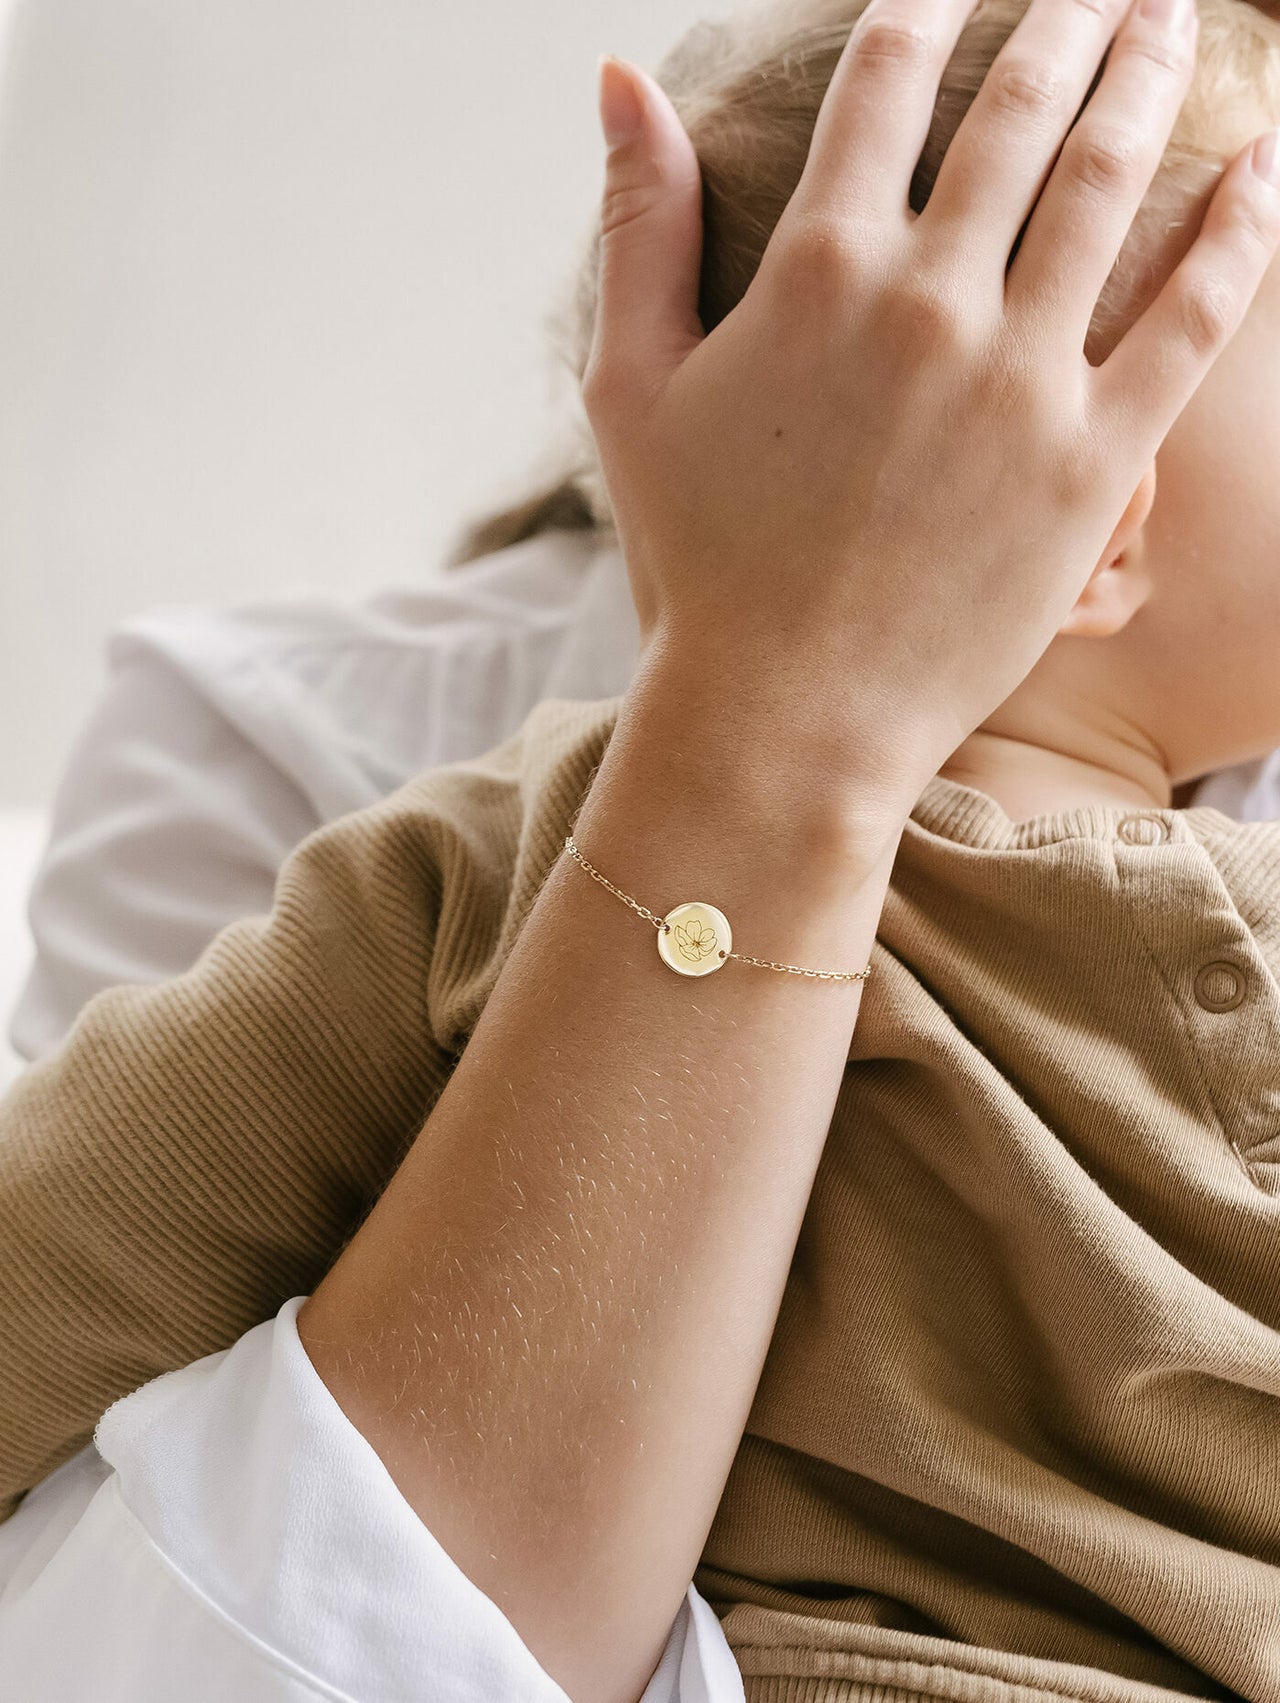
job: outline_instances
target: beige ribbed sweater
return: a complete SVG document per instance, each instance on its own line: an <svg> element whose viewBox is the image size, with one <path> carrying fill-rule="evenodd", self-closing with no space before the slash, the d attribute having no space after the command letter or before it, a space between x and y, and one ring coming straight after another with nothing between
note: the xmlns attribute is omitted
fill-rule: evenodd
<svg viewBox="0 0 1280 1703"><path fill-rule="evenodd" d="M903 1703L907 1699L1152 1703L1175 1695L1280 1700L1280 824L1238 824L1214 810L1075 809L1014 824L986 794L935 778L905 828L845 1075L758 1394L695 1580L721 1616L753 1703ZM495 753L426 774L380 806L321 830L289 859L271 916L230 927L186 976L156 989L116 989L92 1002L60 1055L29 1072L0 1109L0 1489L10 1499L80 1447L106 1404L143 1381L221 1347L317 1283L424 1124L588 788L621 700L545 704Z"/></svg>

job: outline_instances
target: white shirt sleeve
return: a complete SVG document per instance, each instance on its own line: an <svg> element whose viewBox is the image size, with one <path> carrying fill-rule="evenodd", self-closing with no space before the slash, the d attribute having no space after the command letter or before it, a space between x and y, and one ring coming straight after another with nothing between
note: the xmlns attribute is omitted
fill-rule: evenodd
<svg viewBox="0 0 1280 1703"><path fill-rule="evenodd" d="M37 1487L0 1531L0 1697L39 1703L284 1703L568 1703L565 1692L542 1668L497 1606L466 1577L404 1500L374 1450L348 1420L312 1366L295 1330L299 1296L229 1349L154 1381L113 1406L99 1424L95 1449L86 1450ZM715 1613L691 1582L642 1703L743 1703L742 1680Z"/></svg>
<svg viewBox="0 0 1280 1703"><path fill-rule="evenodd" d="M270 910L277 869L292 848L321 823L306 799L284 774L176 669L139 650L117 662L105 693L73 749L56 794L50 837L28 904L37 957L10 1025L13 1050L29 1061L56 1050L90 997L118 983L155 983L185 972L214 937L231 921Z"/></svg>
<svg viewBox="0 0 1280 1703"><path fill-rule="evenodd" d="M1191 798L1192 805L1211 807L1232 818L1244 822L1280 820L1280 750L1275 750L1265 756L1210 773L1197 786Z"/></svg>
<svg viewBox="0 0 1280 1703"><path fill-rule="evenodd" d="M278 867L302 838L325 823L374 803L422 770L485 752L510 736L542 697L595 698L625 691L639 653L640 636L621 555L586 533L542 534L453 573L435 572L353 606L302 596L228 610L194 608L151 611L118 630L109 645L109 682L60 779L48 847L29 904L37 960L10 1028L14 1050L29 1061L57 1049L88 999L118 982L149 984L183 973L229 922L270 909Z"/></svg>

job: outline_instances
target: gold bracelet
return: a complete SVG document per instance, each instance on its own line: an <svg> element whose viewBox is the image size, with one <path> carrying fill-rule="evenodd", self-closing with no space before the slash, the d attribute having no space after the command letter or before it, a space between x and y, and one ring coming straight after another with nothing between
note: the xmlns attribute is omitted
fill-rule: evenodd
<svg viewBox="0 0 1280 1703"><path fill-rule="evenodd" d="M680 975L701 976L721 968L729 959L814 979L844 982L868 980L872 967L857 972L820 971L751 957L731 951L732 935L728 920L717 907L698 901L680 904L662 918L617 888L583 856L570 833L563 846L586 872L658 929L658 949L661 960Z"/></svg>

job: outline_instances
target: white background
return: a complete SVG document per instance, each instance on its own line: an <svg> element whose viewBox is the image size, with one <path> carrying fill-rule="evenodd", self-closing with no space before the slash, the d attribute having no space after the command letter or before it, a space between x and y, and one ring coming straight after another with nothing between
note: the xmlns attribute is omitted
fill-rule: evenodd
<svg viewBox="0 0 1280 1703"><path fill-rule="evenodd" d="M597 209L605 155L595 108L597 56L612 50L652 68L696 17L733 8L674 0L0 0L9 38L0 69L0 805L45 802L61 757L96 688L104 634L120 616L156 602L225 601L306 585L352 596L432 563L460 520L526 488L522 476L543 452L554 390L542 321Z"/></svg>
<svg viewBox="0 0 1280 1703"><path fill-rule="evenodd" d="M104 636L121 617L158 603L227 602L305 588L351 597L431 568L461 521L525 491L547 448L549 413L564 393L547 350L543 319L573 267L598 206L605 154L596 111L596 59L611 50L651 68L696 18L734 9L724 0L251 0L0 0L0 1033L26 961L20 906L58 768L100 685Z"/></svg>

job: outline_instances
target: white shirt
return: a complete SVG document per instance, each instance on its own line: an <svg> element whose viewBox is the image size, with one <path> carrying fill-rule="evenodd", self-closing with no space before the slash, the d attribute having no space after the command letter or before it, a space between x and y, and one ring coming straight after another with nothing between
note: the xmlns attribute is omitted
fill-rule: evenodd
<svg viewBox="0 0 1280 1703"><path fill-rule="evenodd" d="M57 1047L86 999L109 984L160 980L184 971L227 922L269 909L277 869L298 841L321 824L371 804L423 769L492 749L545 697L592 699L625 691L640 650L636 618L619 551L581 533L556 532L355 607L297 599L226 612L169 610L132 622L112 639L110 687L67 767L31 909L37 964L14 1021L14 1045L30 1059ZM297 1340L291 1304L229 1351L155 1382L111 1409L90 1449L37 1489L0 1533L0 1695L35 1703L153 1703L330 1698L355 1701L562 1698L492 1601L471 1584L409 1510L370 1448L330 1397ZM714 1613L691 1585L644 1703L742 1703L741 1680ZM1195 797L1245 821L1280 817L1280 753L1208 778Z"/></svg>
<svg viewBox="0 0 1280 1703"><path fill-rule="evenodd" d="M152 1382L110 1408L98 1425L96 1441L32 1492L0 1531L0 1696L15 1703L491 1703L567 1703L566 1694L538 1663L504 1615L458 1568L401 1496L375 1451L345 1417L311 1364L295 1330L299 1296L229 1349ZM739 1672L712 1610L690 1584L642 1703L743 1703Z"/></svg>
<svg viewBox="0 0 1280 1703"><path fill-rule="evenodd" d="M122 626L110 640L108 687L72 752L55 797L50 841L34 886L29 911L36 961L10 1027L14 1049L27 1060L56 1049L87 999L109 985L158 982L185 971L228 922L270 910L276 873L288 854L311 830L374 803L423 770L490 750L513 733L542 698L596 699L625 691L640 651L639 628L620 551L583 532L555 531L456 570L436 570L360 605L296 598L219 611L204 608L159 610Z"/></svg>

